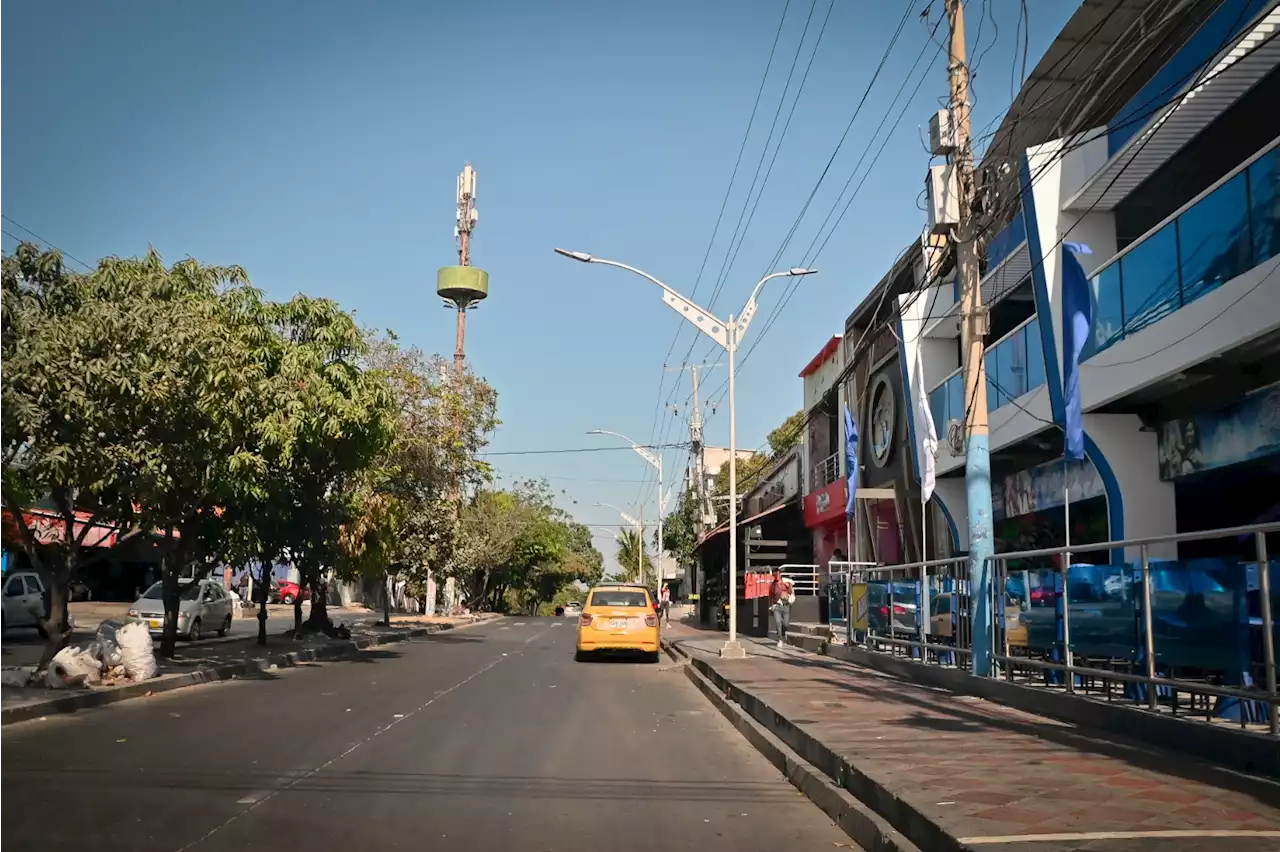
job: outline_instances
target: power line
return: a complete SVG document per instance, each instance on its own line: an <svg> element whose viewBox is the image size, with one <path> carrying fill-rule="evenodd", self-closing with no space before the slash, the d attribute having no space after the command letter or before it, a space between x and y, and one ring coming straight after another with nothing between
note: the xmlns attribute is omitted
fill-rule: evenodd
<svg viewBox="0 0 1280 852"><path fill-rule="evenodd" d="M605 452L634 451L635 447L646 449L657 450L679 448L688 448L688 443L670 443L666 444L657 444L618 446L604 446L552 449L539 449L508 451L485 451L477 453L478 456L515 456L586 453Z"/></svg>
<svg viewBox="0 0 1280 852"><path fill-rule="evenodd" d="M0 214L0 218L2 218L28 234L47 247L55 249L65 257L75 262L88 271L92 272L94 267L86 263L70 253L43 237L9 216L4 214ZM21 242L23 240L6 231L7 235Z"/></svg>

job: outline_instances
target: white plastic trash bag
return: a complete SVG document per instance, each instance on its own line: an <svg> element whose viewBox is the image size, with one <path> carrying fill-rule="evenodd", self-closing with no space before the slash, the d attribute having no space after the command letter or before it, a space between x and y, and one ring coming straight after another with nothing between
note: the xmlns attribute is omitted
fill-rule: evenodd
<svg viewBox="0 0 1280 852"><path fill-rule="evenodd" d="M46 684L53 689L78 688L101 683L101 663L89 651L76 647L66 647L57 653L51 662L46 675Z"/></svg>
<svg viewBox="0 0 1280 852"><path fill-rule="evenodd" d="M97 631L96 638L101 650L101 660L105 669L109 669L123 664L123 656L117 635L120 629L124 627L127 622L108 618L101 623Z"/></svg>
<svg viewBox="0 0 1280 852"><path fill-rule="evenodd" d="M115 638L118 644L126 674L131 680L138 681L150 679L156 675L157 666L152 639L145 625L133 621L116 631Z"/></svg>
<svg viewBox="0 0 1280 852"><path fill-rule="evenodd" d="M13 668L0 669L0 687L25 687L31 679L31 669Z"/></svg>

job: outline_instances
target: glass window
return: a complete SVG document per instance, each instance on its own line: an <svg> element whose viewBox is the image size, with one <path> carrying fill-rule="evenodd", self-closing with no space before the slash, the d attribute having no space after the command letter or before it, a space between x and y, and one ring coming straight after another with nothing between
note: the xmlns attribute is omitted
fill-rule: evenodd
<svg viewBox="0 0 1280 852"><path fill-rule="evenodd" d="M929 405L934 424L936 435L940 437L944 436L947 419L946 400L946 386L944 385L933 390L929 395Z"/></svg>
<svg viewBox="0 0 1280 852"><path fill-rule="evenodd" d="M1259 264L1280 254L1280 148L1276 148L1253 163L1247 170L1251 211L1251 225L1253 248L1253 263Z"/></svg>
<svg viewBox="0 0 1280 852"><path fill-rule="evenodd" d="M1018 398L1026 393L1026 339L1024 326L1000 345L1001 352L997 362L999 373L999 383L1007 398L1006 401Z"/></svg>
<svg viewBox="0 0 1280 852"><path fill-rule="evenodd" d="M1185 302L1189 303L1253 267L1250 241L1246 184L1246 173L1242 172L1185 211L1177 221L1182 284Z"/></svg>
<svg viewBox="0 0 1280 852"><path fill-rule="evenodd" d="M962 373L957 373L946 383L947 397L947 419L965 421L964 385ZM945 432L940 433L940 438L945 437Z"/></svg>
<svg viewBox="0 0 1280 852"><path fill-rule="evenodd" d="M592 593L589 605L593 607L641 608L650 606L647 592L638 590L605 590Z"/></svg>
<svg viewBox="0 0 1280 852"><path fill-rule="evenodd" d="M1092 334L1082 351L1081 360L1083 361L1114 344L1121 338L1123 326L1122 293L1119 263L1113 263L1091 279L1093 317Z"/></svg>
<svg viewBox="0 0 1280 852"><path fill-rule="evenodd" d="M1123 329L1126 336L1148 327L1182 306L1177 257L1177 235L1175 223L1169 223L1141 243L1120 260L1121 267L1124 319Z"/></svg>
<svg viewBox="0 0 1280 852"><path fill-rule="evenodd" d="M985 371L987 386L987 406L989 411L997 409L1007 401L1001 389L999 369L999 356L998 347L987 352L984 359Z"/></svg>
<svg viewBox="0 0 1280 852"><path fill-rule="evenodd" d="M34 577L28 576L24 578L26 593L29 594L42 594L43 592L39 582Z"/></svg>
<svg viewBox="0 0 1280 852"><path fill-rule="evenodd" d="M1025 328L1026 370L1026 391L1034 390L1045 383L1046 377L1044 354L1038 319L1034 316L1032 320Z"/></svg>

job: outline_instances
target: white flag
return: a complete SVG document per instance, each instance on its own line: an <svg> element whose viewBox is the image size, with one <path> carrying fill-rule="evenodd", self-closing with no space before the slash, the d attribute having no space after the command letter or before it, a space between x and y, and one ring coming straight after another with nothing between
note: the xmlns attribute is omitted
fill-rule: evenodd
<svg viewBox="0 0 1280 852"><path fill-rule="evenodd" d="M938 440L925 385L921 351L917 340L915 369L916 401L916 421L921 443L920 452L921 494L922 502L928 502L935 488L935 474Z"/></svg>

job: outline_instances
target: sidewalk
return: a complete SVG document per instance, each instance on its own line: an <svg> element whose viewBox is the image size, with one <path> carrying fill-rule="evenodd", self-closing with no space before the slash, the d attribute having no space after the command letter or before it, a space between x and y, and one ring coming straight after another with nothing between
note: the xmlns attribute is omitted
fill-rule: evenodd
<svg viewBox="0 0 1280 852"><path fill-rule="evenodd" d="M774 642L744 637L749 659L721 660L717 653L726 635L673 624L664 637L689 657L696 668L766 728L894 826L923 850L999 847L1014 852L1159 849L1163 852L1220 849L1249 851L1280 848L1280 785L1123 740L1108 734L1039 717L973 697L955 695L794 649L777 650Z"/></svg>

